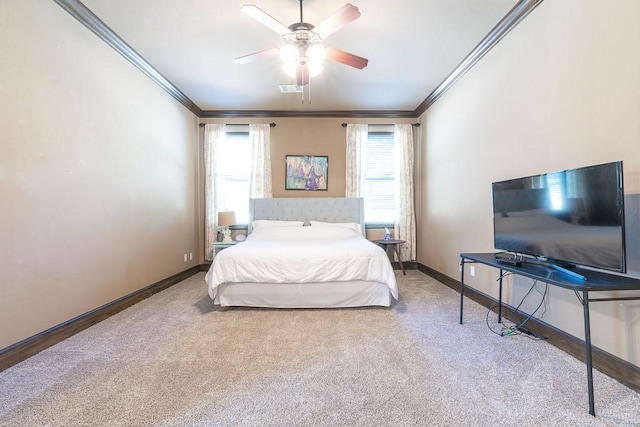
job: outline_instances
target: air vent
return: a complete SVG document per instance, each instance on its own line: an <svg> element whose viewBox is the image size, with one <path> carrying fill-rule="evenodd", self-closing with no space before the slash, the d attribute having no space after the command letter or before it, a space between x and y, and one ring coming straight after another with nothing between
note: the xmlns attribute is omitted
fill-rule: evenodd
<svg viewBox="0 0 640 427"><path fill-rule="evenodd" d="M283 93L303 93L303 86L291 84L281 84L280 86L279 84L280 92Z"/></svg>

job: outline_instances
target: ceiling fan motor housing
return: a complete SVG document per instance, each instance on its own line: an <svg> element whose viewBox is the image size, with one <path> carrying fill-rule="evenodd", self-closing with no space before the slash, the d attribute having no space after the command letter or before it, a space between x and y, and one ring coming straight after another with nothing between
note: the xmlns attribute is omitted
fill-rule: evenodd
<svg viewBox="0 0 640 427"><path fill-rule="evenodd" d="M297 23L290 26L292 32L283 36L286 43L285 49L281 51L281 55L284 62L290 61L294 61L302 65L312 62L320 63L324 61L325 55L321 37L312 31L313 25L305 23Z"/></svg>

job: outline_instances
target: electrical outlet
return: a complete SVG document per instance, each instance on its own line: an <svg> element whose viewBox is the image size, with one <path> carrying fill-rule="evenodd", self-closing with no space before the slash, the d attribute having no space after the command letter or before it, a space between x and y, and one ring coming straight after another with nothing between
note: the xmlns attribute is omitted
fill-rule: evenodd
<svg viewBox="0 0 640 427"><path fill-rule="evenodd" d="M475 266L470 266L470 274L471 276L475 276Z"/></svg>
<svg viewBox="0 0 640 427"><path fill-rule="evenodd" d="M185 252L184 257L184 262L187 262L187 255Z"/></svg>
<svg viewBox="0 0 640 427"><path fill-rule="evenodd" d="M189 253L189 260L193 260L193 253Z"/></svg>

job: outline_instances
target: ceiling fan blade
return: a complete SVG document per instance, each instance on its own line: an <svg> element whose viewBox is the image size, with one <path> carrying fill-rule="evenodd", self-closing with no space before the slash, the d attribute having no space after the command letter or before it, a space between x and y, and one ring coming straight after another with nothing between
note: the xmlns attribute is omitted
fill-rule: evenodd
<svg viewBox="0 0 640 427"><path fill-rule="evenodd" d="M309 82L309 70L307 65L303 65L299 65L297 66L296 75L297 83L295 83L299 86L304 86L308 84Z"/></svg>
<svg viewBox="0 0 640 427"><path fill-rule="evenodd" d="M339 62L352 67L356 68L361 69L365 68L368 64L368 59L359 56L340 50L330 47L326 47L326 57L334 61Z"/></svg>
<svg viewBox="0 0 640 427"><path fill-rule="evenodd" d="M353 21L362 15L357 7L347 3L319 24L312 29L317 34L323 39L332 34L344 26Z"/></svg>
<svg viewBox="0 0 640 427"><path fill-rule="evenodd" d="M248 5L243 5L240 10L245 13L264 25L281 35L287 34L292 32L284 25L255 5L250 4Z"/></svg>
<svg viewBox="0 0 640 427"><path fill-rule="evenodd" d="M269 49L257 52L247 55L236 58L235 61L238 64L244 64L258 60L262 59L278 54L279 50L278 48Z"/></svg>

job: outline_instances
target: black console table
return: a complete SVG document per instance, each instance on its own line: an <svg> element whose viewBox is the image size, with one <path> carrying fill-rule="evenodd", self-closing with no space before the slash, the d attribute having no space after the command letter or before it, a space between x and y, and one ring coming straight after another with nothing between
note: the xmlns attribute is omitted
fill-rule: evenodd
<svg viewBox="0 0 640 427"><path fill-rule="evenodd" d="M595 417L592 363L592 349L590 327L589 302L608 301L639 300L639 297L589 298L589 292L622 291L640 290L640 279L632 278L589 269L577 269L586 280L577 278L555 269L550 266L526 257L519 265L499 262L494 253L461 253L460 308L460 325L463 321L464 279L465 263L479 263L500 269L499 284L498 315L498 323L502 318L502 278L505 271L538 280L557 286L574 291L578 297L583 307L585 335L585 347L588 383L589 413Z"/></svg>

